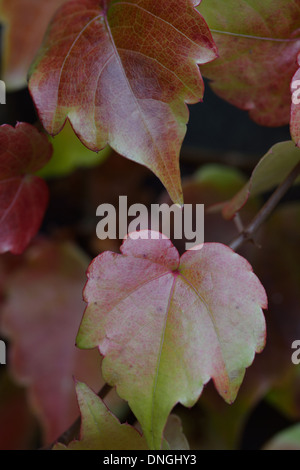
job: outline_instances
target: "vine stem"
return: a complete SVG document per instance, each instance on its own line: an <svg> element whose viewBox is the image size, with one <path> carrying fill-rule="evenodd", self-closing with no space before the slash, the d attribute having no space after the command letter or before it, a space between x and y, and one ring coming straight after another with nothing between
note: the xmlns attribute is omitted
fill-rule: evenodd
<svg viewBox="0 0 300 470"><path fill-rule="evenodd" d="M51 444L41 448L40 450L51 450L57 442L65 445L67 445L73 440L78 438L79 436L81 424L81 416L78 416L78 417L70 427L65 431L53 442ZM104 385L98 393L97 395L103 400L112 389L112 387L105 383Z"/></svg>
<svg viewBox="0 0 300 470"><path fill-rule="evenodd" d="M258 229L266 220L270 215L283 197L291 187L297 178L300 174L300 163L298 163L285 179L278 187L271 196L258 213L250 223L229 245L229 247L236 251L240 248L243 243L249 240L252 240L255 233Z"/></svg>

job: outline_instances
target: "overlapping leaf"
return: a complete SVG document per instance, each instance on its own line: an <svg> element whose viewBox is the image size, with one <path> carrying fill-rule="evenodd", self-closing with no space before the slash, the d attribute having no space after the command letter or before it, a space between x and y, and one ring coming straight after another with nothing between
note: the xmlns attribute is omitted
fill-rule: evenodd
<svg viewBox="0 0 300 470"><path fill-rule="evenodd" d="M45 42L32 69L29 86L43 125L52 136L59 132L68 116L75 131L84 144L93 150L102 149L108 144L124 156L147 166L160 178L175 202L182 203L178 156L186 130L188 111L185 103L194 103L200 100L203 94L203 84L197 64L203 64L216 58L216 49L207 25L195 8L192 0L168 0L164 2L155 2L147 0L114 1L94 0L78 0L66 4L60 9L52 23Z"/></svg>
<svg viewBox="0 0 300 470"><path fill-rule="evenodd" d="M46 184L41 178L32 175L49 161L52 153L52 148L46 136L38 132L36 128L26 123L18 123L15 128L4 124L0 128L0 254L9 251L18 255L23 251L39 229L48 201L48 189Z"/></svg>
<svg viewBox="0 0 300 470"><path fill-rule="evenodd" d="M82 418L80 440L71 442L68 446L58 443L54 446L53 450L148 450L148 446L145 437L141 435L137 429L127 424L121 424L115 416L110 411L99 397L83 383L77 382L76 387L77 397ZM181 420L175 415L171 415L168 420L165 430L164 448L175 450L188 450L188 444L182 430Z"/></svg>
<svg viewBox="0 0 300 470"><path fill-rule="evenodd" d="M4 33L2 37L2 55L3 59L2 68L2 77L6 83L8 89L14 90L25 86L27 81L27 76L29 68L41 44L48 25L57 8L63 4L67 0L0 0L0 20L4 26Z"/></svg>
<svg viewBox="0 0 300 470"><path fill-rule="evenodd" d="M180 259L177 251L168 239L133 240L129 238L122 245L122 255L106 252L95 259L89 269L89 279L84 292L85 299L88 304L77 338L77 345L82 348L97 348L105 357L103 364L104 379L112 385L116 385L120 396L126 399L140 423L151 448L160 448L163 429L172 407L178 402L190 407L196 402L204 386L212 377L218 391L226 401L232 402L235 398L246 368L252 363L256 351L260 351L264 346L265 323L261 308L266 307L266 297L264 289L246 261L224 245L212 243L204 244L201 250L186 252Z"/></svg>
<svg viewBox="0 0 300 470"><path fill-rule="evenodd" d="M53 450L147 450L148 448L146 440L138 431L128 424L121 424L118 420L109 410L99 397L83 383L76 383L76 389L77 397L82 417L81 432L80 440L71 442L67 447L60 443L56 444Z"/></svg>
<svg viewBox="0 0 300 470"><path fill-rule="evenodd" d="M79 250L67 243L58 244L41 241L28 249L25 254L23 264L10 275L6 283L6 300L3 307L1 322L1 331L10 341L10 355L9 359L10 369L17 383L27 387L32 408L43 428L45 441L49 443L55 439L71 425L78 415L78 410L74 388L73 375L88 382L94 387L101 387L101 382L99 354L94 351L84 352L77 349L74 344L83 309L82 293L88 261Z"/></svg>
<svg viewBox="0 0 300 470"><path fill-rule="evenodd" d="M228 202L223 206L223 214L225 218L230 219L245 205L250 196L256 196L268 191L280 184L300 161L300 151L293 142L287 141L274 145L269 151L259 162L253 171L249 180L245 186ZM299 183L299 177L297 181Z"/></svg>
<svg viewBox="0 0 300 470"><path fill-rule="evenodd" d="M218 95L238 107L249 111L251 117L259 124L270 126L288 125L290 117L290 82L297 68L296 59L300 49L300 6L298 0L204 0L198 8L208 23L219 51L220 58L213 63L203 67L203 75L212 80L211 86Z"/></svg>

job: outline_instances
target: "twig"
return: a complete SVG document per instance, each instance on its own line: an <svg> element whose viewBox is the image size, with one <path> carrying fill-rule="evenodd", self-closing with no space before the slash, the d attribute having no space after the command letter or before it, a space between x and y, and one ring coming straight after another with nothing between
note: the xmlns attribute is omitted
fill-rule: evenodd
<svg viewBox="0 0 300 470"><path fill-rule="evenodd" d="M252 240L255 233L258 229L265 221L273 211L283 197L291 187L296 179L300 174L300 163L298 163L282 183L281 183L251 222L229 245L234 251L238 250L245 241Z"/></svg>

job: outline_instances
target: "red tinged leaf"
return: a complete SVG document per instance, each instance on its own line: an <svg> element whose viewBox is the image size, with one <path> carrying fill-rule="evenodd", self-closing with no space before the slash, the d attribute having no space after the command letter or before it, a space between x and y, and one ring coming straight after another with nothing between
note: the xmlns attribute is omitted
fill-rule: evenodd
<svg viewBox="0 0 300 470"><path fill-rule="evenodd" d="M98 0L75 0L64 5L55 16L44 44L32 68L29 87L45 129L52 135L59 133L68 117L78 136L86 146L97 152L108 144L122 155L148 167L160 178L174 202L182 203L179 164L179 153L186 130L189 112L185 103L197 103L203 97L203 82L197 65L212 61L216 56L216 48L206 23L194 7L197 2L189 0L168 0L163 2L147 0L110 1Z"/></svg>
<svg viewBox="0 0 300 470"><path fill-rule="evenodd" d="M96 258L90 266L84 296L88 304L77 338L78 346L86 349L97 347L104 357L103 372L105 380L112 385L116 385L119 395L128 401L143 430L150 448L160 449L163 429L171 409L178 402L190 407L196 402L205 384L212 378L218 391L226 401L232 402L235 398L247 367L252 363L255 353L263 349L265 338L265 321L261 308L265 308L267 304L265 291L247 261L224 245L213 243L205 244L199 251L188 251L180 258L177 250L168 239L133 240L129 238L122 245L120 254L106 252Z"/></svg>
<svg viewBox="0 0 300 470"><path fill-rule="evenodd" d="M15 128L4 124L0 128L0 254L9 251L15 254L21 254L39 229L48 203L48 189L46 183L40 178L32 175L47 163L51 157L52 147L46 136L38 132L37 128L25 123L18 123Z"/></svg>
<svg viewBox="0 0 300 470"><path fill-rule="evenodd" d="M23 264L11 274L6 284L6 300L2 310L1 332L10 340L10 353L8 359L10 370L16 382L27 387L30 404L42 427L45 442L50 443L71 425L79 414L74 387L73 376L86 381L97 390L104 384L100 374L100 356L94 351L80 351L74 345L83 309L82 290L85 280L85 271L89 260L75 247L68 243L57 244L41 240L26 251Z"/></svg>
<svg viewBox="0 0 300 470"><path fill-rule="evenodd" d="M294 141L299 148L300 146L300 68L299 68L293 78L291 85L292 98L291 117L291 134ZM300 53L297 59L300 67Z"/></svg>
<svg viewBox="0 0 300 470"><path fill-rule="evenodd" d="M17 89L26 86L27 82L27 74L30 66L41 44L49 22L56 11L67 0L0 0L0 19L4 26L2 42L3 46L3 60L2 77L6 83L8 89Z"/></svg>
<svg viewBox="0 0 300 470"><path fill-rule="evenodd" d="M211 87L219 96L240 108L249 111L250 117L259 124L269 126L278 126L288 124L290 117L290 82L297 68L296 59L300 49L300 5L298 0L204 0L198 8L203 15L211 30L219 51L219 58L214 63L204 66L202 71L204 76L211 80Z"/></svg>

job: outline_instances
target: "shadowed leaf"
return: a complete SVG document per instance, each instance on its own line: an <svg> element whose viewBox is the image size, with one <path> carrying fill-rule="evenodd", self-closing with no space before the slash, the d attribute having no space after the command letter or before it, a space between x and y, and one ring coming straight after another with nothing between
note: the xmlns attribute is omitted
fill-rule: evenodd
<svg viewBox="0 0 300 470"><path fill-rule="evenodd" d="M5 124L0 127L0 244L0 254L9 251L15 254L21 254L38 231L48 203L48 189L46 183L40 178L33 174L45 165L51 157L52 148L45 135L39 133L35 127L25 123L18 123L15 128Z"/></svg>
<svg viewBox="0 0 300 470"><path fill-rule="evenodd" d="M300 424L297 424L279 433L274 437L264 446L264 450L300 450Z"/></svg>
<svg viewBox="0 0 300 470"><path fill-rule="evenodd" d="M76 168L89 167L95 166L101 163L107 158L110 153L109 147L106 147L103 151L96 153L86 148L79 140L74 133L68 121L60 133L60 134L53 138L49 136L49 139L53 147L53 155L51 159L43 169L39 171L38 175L46 178L51 177L64 176L76 169Z"/></svg>
<svg viewBox="0 0 300 470"><path fill-rule="evenodd" d="M78 410L74 391L73 374L80 379L88 381L92 386L100 388L101 383L99 354L77 350L74 344L83 309L82 293L88 261L79 250L67 243L57 245L51 242L41 241L26 251L23 264L11 274L6 284L6 300L3 306L1 330L10 341L10 353L9 360L10 368L17 383L27 387L32 408L42 425L46 442L51 442L69 427L77 416Z"/></svg>
<svg viewBox="0 0 300 470"><path fill-rule="evenodd" d="M276 186L283 182L296 165L300 162L300 149L297 148L293 142L287 141L274 145L269 151L259 162L255 168L248 182L223 208L223 216L227 219L232 218L246 203L249 197L257 196L272 189ZM299 178L295 181L299 183Z"/></svg>

